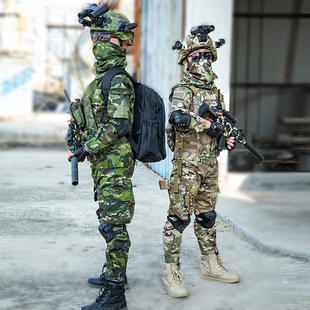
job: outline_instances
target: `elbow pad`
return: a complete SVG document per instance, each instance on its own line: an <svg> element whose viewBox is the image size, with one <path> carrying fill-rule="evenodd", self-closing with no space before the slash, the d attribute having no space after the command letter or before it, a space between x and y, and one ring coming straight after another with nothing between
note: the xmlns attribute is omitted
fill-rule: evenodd
<svg viewBox="0 0 310 310"><path fill-rule="evenodd" d="M191 120L191 116L187 113L180 111L182 110L177 110L172 112L169 119L169 123L174 126L178 128L182 128L187 129L190 125Z"/></svg>
<svg viewBox="0 0 310 310"><path fill-rule="evenodd" d="M113 124L113 125L116 129L117 130L118 138L120 138L124 136L129 133L130 133L131 129L131 124L129 119L117 119L117 120L116 124Z"/></svg>
<svg viewBox="0 0 310 310"><path fill-rule="evenodd" d="M211 125L210 126L206 131L209 136L218 138L224 131L224 127L223 124L217 122L211 121Z"/></svg>

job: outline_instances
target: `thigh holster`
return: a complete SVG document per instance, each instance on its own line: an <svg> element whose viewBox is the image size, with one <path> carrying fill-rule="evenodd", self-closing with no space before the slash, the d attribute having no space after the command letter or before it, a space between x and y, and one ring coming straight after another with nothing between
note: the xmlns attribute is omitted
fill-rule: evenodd
<svg viewBox="0 0 310 310"><path fill-rule="evenodd" d="M179 178L181 178L182 174L183 153L183 151L196 153L197 151L197 138L196 136L192 137L182 137L178 136L177 139L176 143L177 149L177 172L174 176L174 180L173 182L174 186L173 190L175 195L176 202L180 201L178 190L179 190L178 186L179 182ZM186 201L185 204L189 205L189 201Z"/></svg>

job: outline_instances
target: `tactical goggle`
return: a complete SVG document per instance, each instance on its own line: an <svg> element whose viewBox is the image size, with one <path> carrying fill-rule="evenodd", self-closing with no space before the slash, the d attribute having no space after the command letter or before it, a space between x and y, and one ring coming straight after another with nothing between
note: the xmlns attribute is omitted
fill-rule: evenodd
<svg viewBox="0 0 310 310"><path fill-rule="evenodd" d="M92 37L92 42L94 43L98 41L99 40L105 42L110 42L110 39L113 38L118 38L114 36L113 36L108 33L102 32L94 32L93 36Z"/></svg>
<svg viewBox="0 0 310 310"><path fill-rule="evenodd" d="M211 60L212 62L212 53L210 52L195 52L189 56L193 59L191 60L196 60L196 61L201 59L202 56L204 56L205 60Z"/></svg>

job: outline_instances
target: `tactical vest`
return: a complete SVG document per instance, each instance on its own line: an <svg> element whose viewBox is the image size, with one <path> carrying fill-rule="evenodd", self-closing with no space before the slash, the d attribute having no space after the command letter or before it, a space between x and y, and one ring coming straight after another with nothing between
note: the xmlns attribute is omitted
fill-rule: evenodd
<svg viewBox="0 0 310 310"><path fill-rule="evenodd" d="M89 84L85 92L81 98L81 105L85 122L84 123L82 137L82 142L84 143L96 135L100 126L106 124L108 120L107 105L103 103L102 96L102 92L100 80L97 78ZM133 165L134 161L132 151L129 142L125 136L118 140L102 152L101 152L87 156L87 159L91 162L97 162L91 165L100 168L114 168L115 164L110 165L108 155L111 154L115 154L120 153L116 150L122 149L122 153L127 156L122 156L122 160L117 160L118 164L116 166L120 167ZM131 121L133 123L133 115Z"/></svg>
<svg viewBox="0 0 310 310"><path fill-rule="evenodd" d="M166 128L168 143L169 147L174 151L174 158L180 160L187 160L192 162L196 162L198 161L203 162L205 158L216 157L220 154L217 149L217 139L209 136L205 131L197 132L193 129L174 128L174 133L170 125ZM199 114L199 108L203 102L208 103L210 107L217 107L217 89L215 86L212 90L206 89L198 89L192 85L184 84L178 84L173 88L169 98L172 104L173 97L181 100L183 99L177 97L177 88L181 86L189 89L192 95L190 104L188 110L198 116ZM223 108L225 107L222 95L221 100ZM174 144L173 139L169 134L174 134Z"/></svg>

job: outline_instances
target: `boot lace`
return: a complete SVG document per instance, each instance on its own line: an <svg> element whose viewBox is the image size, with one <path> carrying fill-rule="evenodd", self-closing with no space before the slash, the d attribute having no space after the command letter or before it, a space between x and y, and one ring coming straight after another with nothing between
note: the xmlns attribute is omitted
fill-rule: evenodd
<svg viewBox="0 0 310 310"><path fill-rule="evenodd" d="M100 275L100 279L105 278L105 271L104 270L106 267L107 266L105 262L102 269L102 274Z"/></svg>
<svg viewBox="0 0 310 310"><path fill-rule="evenodd" d="M227 270L223 265L223 260L219 253L220 252L215 251L217 261L219 266L223 271L227 272Z"/></svg>
<svg viewBox="0 0 310 310"><path fill-rule="evenodd" d="M177 285L182 285L186 286L185 285L182 279L183 273L179 270L176 270L172 271L172 277L171 284L173 283Z"/></svg>
<svg viewBox="0 0 310 310"><path fill-rule="evenodd" d="M100 302L104 303L109 297L111 293L111 289L109 284L106 284L108 285L102 287L99 291L99 295L96 299L97 304L98 303Z"/></svg>

